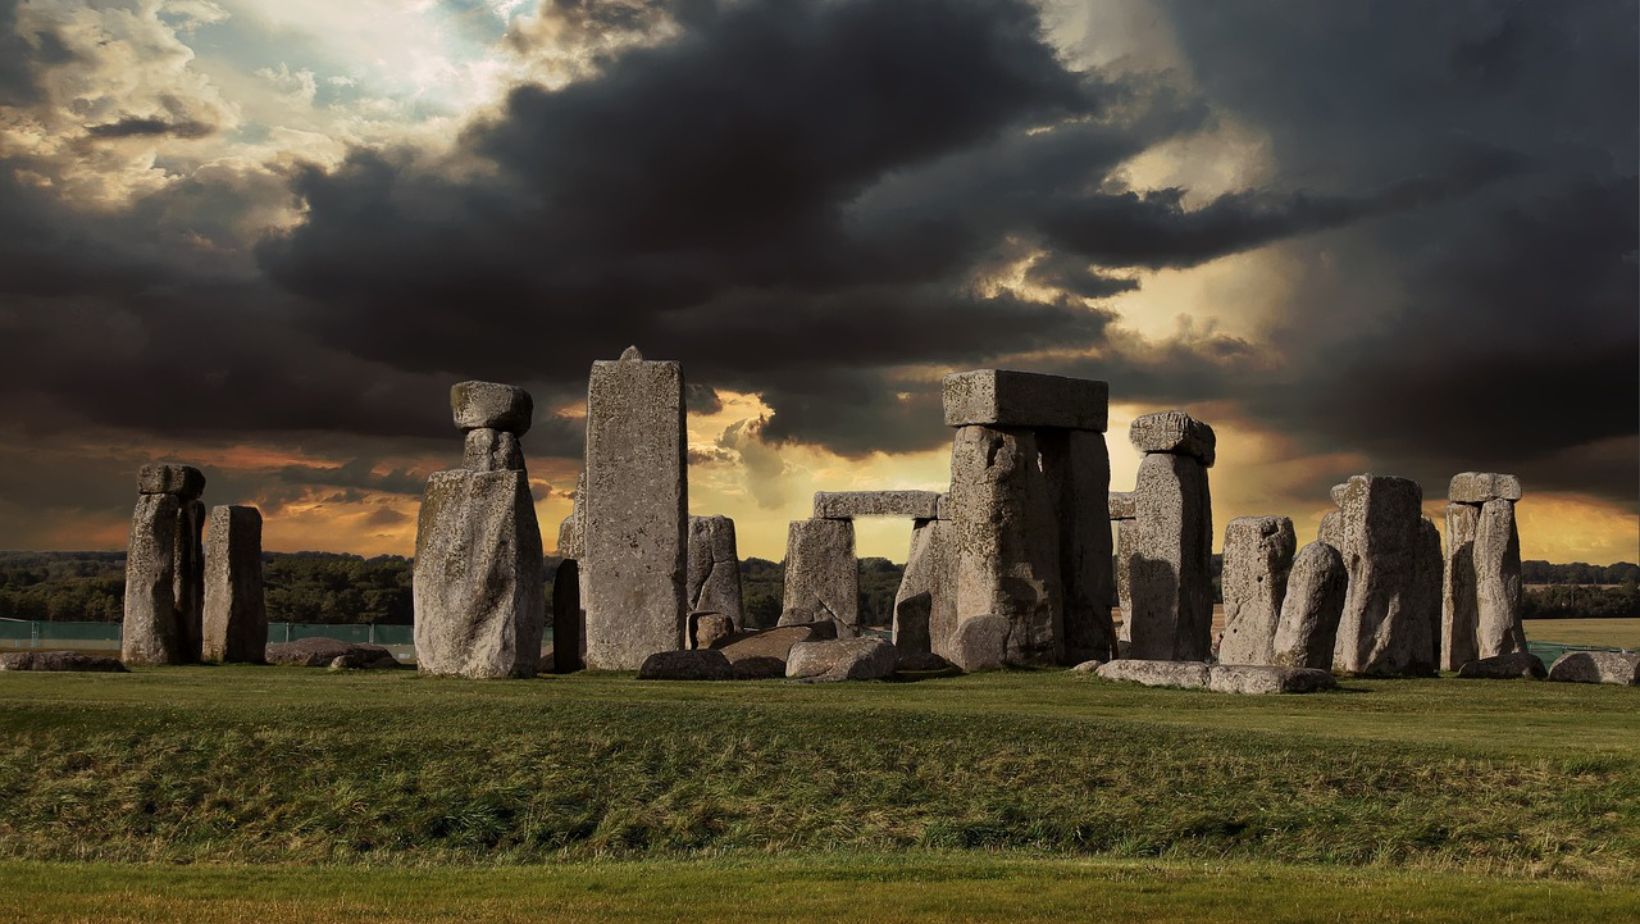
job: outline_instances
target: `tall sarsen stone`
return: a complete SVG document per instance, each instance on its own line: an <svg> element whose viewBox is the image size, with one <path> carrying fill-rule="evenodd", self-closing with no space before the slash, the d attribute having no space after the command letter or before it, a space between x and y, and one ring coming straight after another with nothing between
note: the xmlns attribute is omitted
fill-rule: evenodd
<svg viewBox="0 0 1640 924"><path fill-rule="evenodd" d="M1273 665L1274 646L1296 547L1296 536L1290 518L1272 517L1236 517L1227 526L1223 551L1222 584L1225 613L1225 627L1218 654L1218 663L1238 665Z"/></svg>
<svg viewBox="0 0 1640 924"><path fill-rule="evenodd" d="M693 516L689 518L687 585L687 608L690 613L715 613L729 618L736 627L743 627L742 590L734 520L728 517L718 516Z"/></svg>
<svg viewBox="0 0 1640 924"><path fill-rule="evenodd" d="M782 625L836 620L838 634L846 638L857 633L859 621L858 600L859 591L858 564L855 548L855 528L852 520L819 518L790 522L784 570Z"/></svg>
<svg viewBox="0 0 1640 924"><path fill-rule="evenodd" d="M218 506L211 510L206 543L203 632L203 658L207 661L261 663L265 660L268 633L264 593L262 551L262 518L257 508L246 506Z"/></svg>

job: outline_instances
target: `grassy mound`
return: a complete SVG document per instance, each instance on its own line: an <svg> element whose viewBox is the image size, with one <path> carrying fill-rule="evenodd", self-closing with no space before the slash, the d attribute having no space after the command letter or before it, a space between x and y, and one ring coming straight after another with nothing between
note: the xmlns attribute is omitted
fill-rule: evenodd
<svg viewBox="0 0 1640 924"><path fill-rule="evenodd" d="M611 674L488 683L424 679L409 672L343 674L278 668L201 667L138 671L126 676L0 675L0 856L30 860L424 864L646 859L754 852L980 850L1130 858L1392 866L1630 881L1640 874L1640 690L1524 682L1392 681L1346 683L1343 692L1305 697L1240 697L1113 685L1062 672L1010 673L903 684L643 683Z"/></svg>

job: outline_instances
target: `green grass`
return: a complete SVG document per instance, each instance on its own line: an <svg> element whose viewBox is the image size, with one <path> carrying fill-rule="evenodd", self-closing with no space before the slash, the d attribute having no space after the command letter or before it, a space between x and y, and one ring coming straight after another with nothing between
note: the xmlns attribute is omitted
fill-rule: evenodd
<svg viewBox="0 0 1640 924"><path fill-rule="evenodd" d="M1640 690L1597 686L1456 680L1345 682L1343 692L1305 697L1241 697L1110 684L1063 672L1004 673L906 684L667 683L591 674L508 683L425 679L408 672L334 674L285 668L197 667L138 671L126 676L0 674L0 857L20 860L487 866L618 858L635 860L824 852L1019 851L1068 856L1364 866L1631 882L1640 874Z"/></svg>
<svg viewBox="0 0 1640 924"><path fill-rule="evenodd" d="M1565 644L1640 649L1640 618L1624 618L1548 619L1526 620L1524 624L1527 635L1530 640Z"/></svg>
<svg viewBox="0 0 1640 924"><path fill-rule="evenodd" d="M1519 880L1425 871L1341 869L1216 862L1193 863L914 853L906 854L577 863L518 869L371 869L344 867L166 867L0 862L0 919L15 922L86 920L105 922L393 921L456 920L603 922L702 920L725 922L829 921L842 922L1141 920L1154 922L1475 921L1631 920L1640 892L1633 884Z"/></svg>

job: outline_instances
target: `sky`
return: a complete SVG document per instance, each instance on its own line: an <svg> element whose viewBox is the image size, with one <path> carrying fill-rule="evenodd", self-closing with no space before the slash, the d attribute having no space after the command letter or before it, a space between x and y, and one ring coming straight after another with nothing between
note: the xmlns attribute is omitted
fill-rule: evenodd
<svg viewBox="0 0 1640 924"><path fill-rule="evenodd" d="M808 515L813 491L943 487L951 437L939 414L939 379L951 371L999 366L1109 381L1113 491L1131 487L1138 462L1125 428L1139 413L1181 407L1218 431L1213 518L1283 514L1311 539L1333 484L1363 471L1416 478L1438 525L1448 478L1459 471L1517 472L1527 491L1517 509L1525 558L1640 562L1640 13L1634 1L1192 0L606 0L0 0L0 549L123 548L140 464L189 461L207 472L206 502L261 506L268 549L410 554L426 475L459 464L462 442L448 415L448 386L469 378L525 385L538 411L523 444L548 545L569 508L581 456L587 369L636 343L648 358L681 360L688 383L691 512L735 517L741 555L782 558L787 522ZM904 560L908 523L862 522L859 552Z"/></svg>

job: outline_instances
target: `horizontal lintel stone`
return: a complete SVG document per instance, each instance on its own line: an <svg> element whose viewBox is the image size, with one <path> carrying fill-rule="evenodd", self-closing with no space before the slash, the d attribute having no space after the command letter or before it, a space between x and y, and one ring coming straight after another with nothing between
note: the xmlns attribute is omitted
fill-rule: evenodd
<svg viewBox="0 0 1640 924"><path fill-rule="evenodd" d="M973 425L1106 431L1108 411L1108 384L1102 381L1006 370L987 369L952 374L945 377L943 387L944 419L948 427L959 427Z"/></svg>
<svg viewBox="0 0 1640 924"><path fill-rule="evenodd" d="M813 506L813 517L829 519L851 519L856 517L883 516L919 519L937 519L940 493L931 491L907 490L887 490L881 491L831 492L815 492Z"/></svg>

